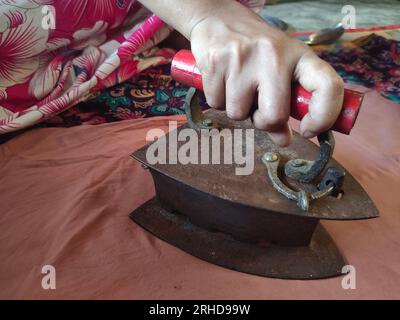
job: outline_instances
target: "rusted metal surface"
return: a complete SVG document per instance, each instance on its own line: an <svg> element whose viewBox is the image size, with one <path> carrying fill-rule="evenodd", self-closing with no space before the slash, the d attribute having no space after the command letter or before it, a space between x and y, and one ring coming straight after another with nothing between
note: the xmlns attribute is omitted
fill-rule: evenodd
<svg viewBox="0 0 400 320"><path fill-rule="evenodd" d="M187 216L194 224L208 230L213 230L232 235L235 239L248 242L257 243L261 242L265 243L269 242L286 246L308 246L315 228L319 220L317 219L298 216L283 215L267 210L236 203L193 188L181 182L175 180L154 170L150 169L154 180L156 192L156 197L160 205L168 211Z"/></svg>
<svg viewBox="0 0 400 320"><path fill-rule="evenodd" d="M255 243L237 240L230 235L219 232L214 232L191 223L189 219L182 215L170 213L159 205L155 197L130 214L131 219L148 231L163 240L192 255L209 262L230 269L255 275L287 279L315 279L331 277L341 275L342 268L346 263L331 238L322 226L318 223L312 237L309 246L285 247L267 243Z"/></svg>
<svg viewBox="0 0 400 320"><path fill-rule="evenodd" d="M134 152L133 157L153 170L195 189L211 196L225 200L233 204L242 205L266 210L277 214L320 219L347 220L373 218L378 216L378 212L375 206L367 194L355 179L348 172L343 183L343 196L339 199L329 196L313 201L308 211L301 210L296 203L287 199L275 190L273 186L267 179L267 170L261 160L262 155L266 152L272 152L279 153L282 158L283 162L293 159L315 159L319 152L319 148L311 142L294 133L292 144L287 148L280 148L273 143L265 132L255 130L255 160L253 173L246 176L235 175L236 164L189 164L185 165L168 163L169 154L167 157L167 164L149 164L146 159L146 152L148 145ZM207 117L224 128L253 128L250 120L240 121L234 121L226 117L225 113L217 110L211 110L206 113ZM344 169L332 158L327 165ZM307 192L314 192L318 191L315 186L309 185ZM295 188L297 183L288 179L288 183ZM220 148L223 155L224 140L222 139ZM178 148L186 142L177 142ZM178 131L189 126L178 127ZM185 201L183 195L181 201ZM226 222L229 223L229 215Z"/></svg>
<svg viewBox="0 0 400 320"><path fill-rule="evenodd" d="M343 182L344 169L332 158L326 163L329 167L319 185L305 184L285 177L282 167L274 168L277 181L290 190L307 189L297 193L298 200L302 201L315 198L308 211L304 211L277 191L269 180L267 169L263 163L262 156L267 154L271 164L282 158L284 164L291 159L296 166L298 161L308 161L295 159L315 159L319 153L319 147L295 134L290 148L279 148L271 141L266 133L255 129L254 170L250 175L240 176L235 174L236 164L174 164L169 161L173 154L167 154L166 164L150 164L146 159L147 146L136 151L132 156L151 170L157 196L133 212L130 216L135 222L158 237L179 248L199 258L224 267L243 272L264 276L291 279L314 279L340 275L345 262L332 240L319 223L319 219L351 220L378 217L378 211L363 189L350 174L346 173L346 178ZM207 119L225 129L252 129L251 120L237 122L227 118L225 113L211 109L206 115ZM190 120L190 124L178 128L176 132L170 133L179 149L187 141L177 141L178 133L189 126L196 128L199 135L205 134L202 126L195 126L206 118L201 115ZM344 189L341 199L331 196L320 197L331 191L332 183ZM223 154L226 142L224 138L220 142L220 153ZM209 153L212 154L211 137L207 134ZM198 139L198 150L204 151L202 144L204 140ZM168 150L169 135L167 135L166 146Z"/></svg>

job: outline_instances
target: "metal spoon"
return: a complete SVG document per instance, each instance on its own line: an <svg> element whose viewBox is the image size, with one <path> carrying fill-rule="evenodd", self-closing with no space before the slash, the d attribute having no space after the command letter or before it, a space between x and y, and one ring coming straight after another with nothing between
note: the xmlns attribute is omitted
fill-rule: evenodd
<svg viewBox="0 0 400 320"><path fill-rule="evenodd" d="M336 42L343 34L345 30L340 22L336 27L332 28L326 28L314 33L310 35L308 40L304 41L305 43L309 45L330 44Z"/></svg>

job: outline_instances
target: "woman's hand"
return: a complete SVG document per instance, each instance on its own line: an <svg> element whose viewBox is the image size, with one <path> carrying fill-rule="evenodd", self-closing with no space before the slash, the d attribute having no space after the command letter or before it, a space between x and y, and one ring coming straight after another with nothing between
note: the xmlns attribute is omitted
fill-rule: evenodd
<svg viewBox="0 0 400 320"><path fill-rule="evenodd" d="M289 127L291 82L298 81L307 90L313 93L308 114L301 120L301 132L304 137L310 138L331 127L340 113L343 99L343 82L331 66L317 57L309 47L301 42L290 38L282 32L267 25L260 17L237 3L233 3L225 10L200 20L192 27L190 34L191 47L203 79L203 86L208 104L215 108L226 108L227 116L238 121L248 117L254 98L258 95L258 107L253 116L255 127L267 131L277 144L284 146L290 144L291 132Z"/></svg>
<svg viewBox="0 0 400 320"><path fill-rule="evenodd" d="M282 32L271 27L252 11L234 0L187 0L178 2L174 0L139 0L153 12L191 41L191 47L203 79L203 85L208 104L215 108L226 107L228 116L238 120L246 118L249 114L254 97L258 95L258 109L254 114L253 119L256 127L269 132L272 138L277 144L284 146L290 143L291 132L287 123L290 113L291 81L298 81L307 90L313 93L308 114L301 120L301 132L305 138L310 138L331 127L340 113L344 93L342 80L330 66L316 56L308 46L287 36Z"/></svg>

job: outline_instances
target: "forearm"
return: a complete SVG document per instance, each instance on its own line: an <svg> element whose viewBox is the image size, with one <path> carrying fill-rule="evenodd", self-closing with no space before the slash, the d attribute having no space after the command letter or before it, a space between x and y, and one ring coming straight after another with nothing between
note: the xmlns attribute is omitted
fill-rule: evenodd
<svg viewBox="0 0 400 320"><path fill-rule="evenodd" d="M212 16L221 18L229 14L229 10L243 10L243 14L253 14L252 12L239 3L234 0L184 0L180 1L172 0L139 0L141 3L156 15L179 32L188 39L190 39L190 34L193 27L206 18Z"/></svg>

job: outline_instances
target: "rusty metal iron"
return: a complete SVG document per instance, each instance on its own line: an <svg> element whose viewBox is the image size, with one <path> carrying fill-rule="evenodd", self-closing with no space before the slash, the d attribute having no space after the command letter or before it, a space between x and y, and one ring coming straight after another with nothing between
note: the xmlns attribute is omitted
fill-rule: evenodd
<svg viewBox="0 0 400 320"><path fill-rule="evenodd" d="M144 204L130 215L132 220L157 237L186 252L205 261L230 269L260 276L287 279L299 279L303 280L324 278L342 275L341 271L346 262L331 238L321 224L317 224L308 246L292 246L284 247L271 243L263 242L255 243L238 240L230 235L225 233L211 231L193 223L184 215L169 212L159 205L157 200L153 198Z"/></svg>
<svg viewBox="0 0 400 320"><path fill-rule="evenodd" d="M183 166L179 164L169 164L169 153L166 158L167 164L149 164L146 159L146 152L148 145L136 151L132 156L137 160L156 171L182 182L196 189L233 202L276 212L281 214L331 220L349 220L371 218L378 217L378 212L375 206L367 194L356 180L347 172L343 184L344 196L339 200L334 197L324 197L315 202L307 212L302 211L295 202L289 201L276 191L271 183L266 183L267 170L261 160L262 156L267 152L274 152L279 154L284 162L294 159L314 159L319 152L319 148L313 143L294 132L292 142L289 147L281 148L274 144L265 131L254 130L255 144L255 160L253 173L246 176L236 176L235 171L236 165L215 164L211 165L203 164L187 164ZM236 121L227 118L225 112L212 109L206 112L208 118L217 123L223 128L233 128L252 129L253 125L250 120ZM328 163L327 167L338 167L345 171L343 167L332 158ZM318 190L316 186L310 185L305 185L306 191L313 192ZM298 184L295 180L287 179L295 188ZM178 132L190 126L186 124L178 128ZM178 141L176 146L181 147L185 142ZM223 152L224 142L222 139L220 147ZM199 132L199 136L204 133ZM166 138L168 144L168 134Z"/></svg>
<svg viewBox="0 0 400 320"><path fill-rule="evenodd" d="M373 218L378 216L378 211L367 194L352 176L346 172L346 179L337 179L342 185L344 193L340 199L332 196L323 197L314 202L307 211L301 210L296 203L285 198L266 180L267 170L261 159L266 152L278 153L284 162L294 159L315 159L319 153L319 148L311 142L294 133L292 144L287 148L280 148L271 141L266 132L255 130L255 160L253 172L245 177L234 174L238 164L169 164L170 154L167 154L167 164L151 164L145 159L148 145L134 152L132 156L151 170L156 190L156 198L134 211L130 216L134 221L160 238L197 257L231 269L265 276L295 279L311 279L338 275L345 261L330 238L319 224L319 219L332 220L349 220ZM253 129L251 120L235 121L228 118L224 112L210 109L205 116L222 128L233 129ZM304 188L306 193L318 195L320 191L325 189L335 177L335 173L331 173L321 180L321 185L306 184L287 178L284 182L296 189ZM330 159L326 165L345 171L334 159ZM173 136L190 125L187 124L178 128ZM220 147L222 152L226 146L223 138ZM176 141L178 149L186 142ZM215 255L211 255L207 248L214 248ZM167 150L169 143L169 133L166 138ZM203 135L203 129L197 133ZM199 151L201 147L199 138Z"/></svg>

